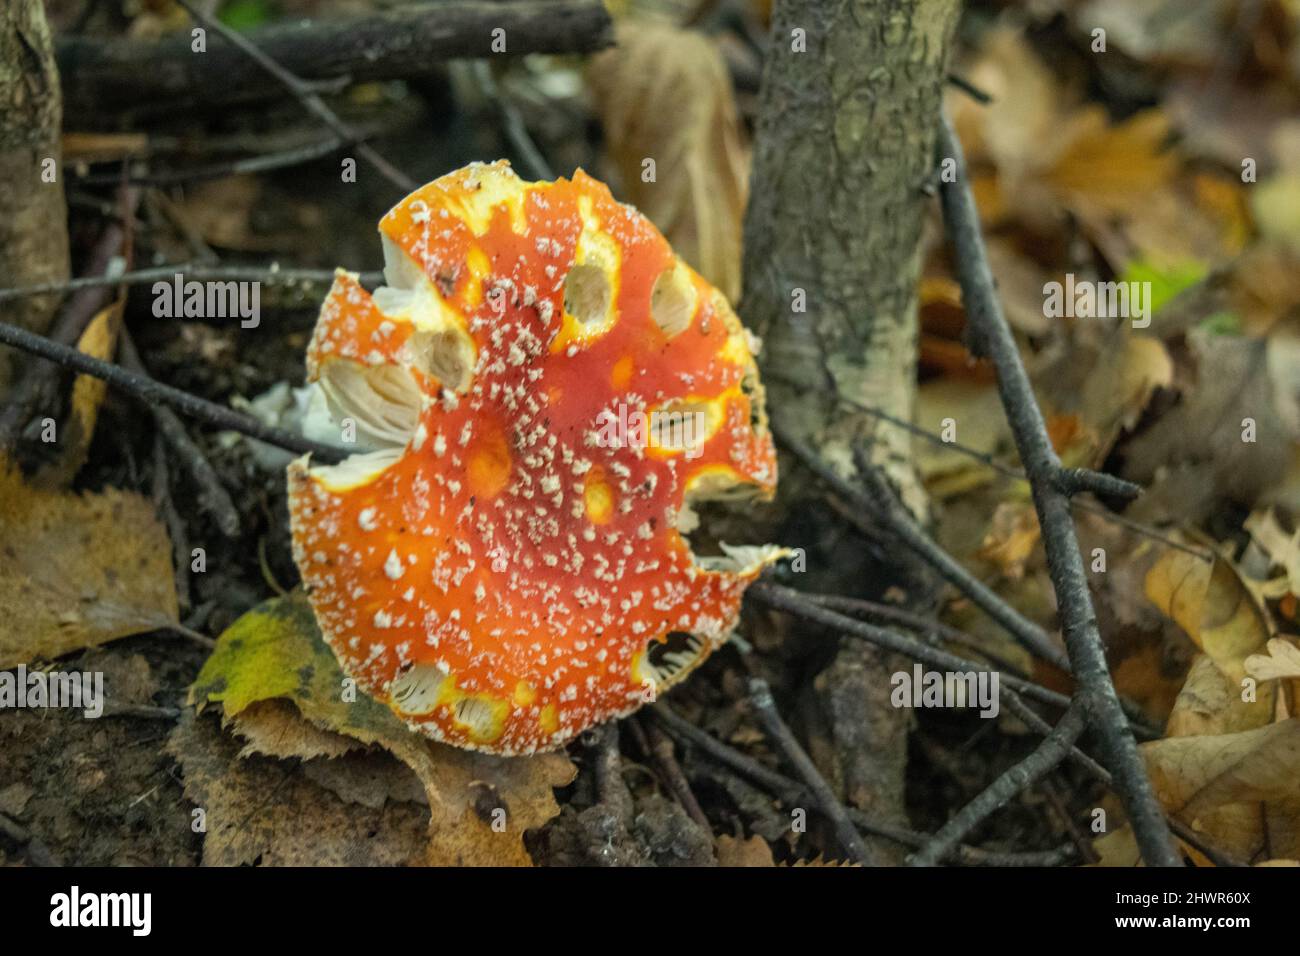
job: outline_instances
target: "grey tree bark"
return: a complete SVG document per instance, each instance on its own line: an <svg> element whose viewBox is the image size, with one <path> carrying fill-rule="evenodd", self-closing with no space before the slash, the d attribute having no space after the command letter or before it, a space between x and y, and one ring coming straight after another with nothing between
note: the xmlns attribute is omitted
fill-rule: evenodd
<svg viewBox="0 0 1300 956"><path fill-rule="evenodd" d="M764 340L761 358L771 414L847 477L855 472L851 443L871 439L872 465L884 470L914 513L924 516L925 499L913 471L908 433L835 401L835 391L910 421L915 394L918 286L922 237L948 51L960 8L959 0L775 0L771 43L763 75L746 226L741 315ZM907 662L859 644L846 644L816 678L807 706L814 758L846 801L905 823L903 807L909 712L889 706L890 673L908 668ZM868 566L860 541L840 543L834 555L823 549L821 575L809 550L809 576L861 583ZM783 501L806 500L789 470L782 475ZM876 858L898 862L893 846L874 844ZM834 527L814 514L806 526Z"/></svg>
<svg viewBox="0 0 1300 956"><path fill-rule="evenodd" d="M61 163L61 104L57 69L41 0L6 0L0 7L0 285L8 287L62 281L69 276L69 251ZM58 296L40 296L0 303L0 319L41 333L48 329L58 303ZM0 354L0 394L8 387L12 357ZM53 183L42 180L42 173L50 159L55 175Z"/></svg>
<svg viewBox="0 0 1300 956"><path fill-rule="evenodd" d="M877 458L915 510L919 508L906 433L835 405L826 387L829 373L843 394L910 419L914 394L917 334L916 299L922 227L948 49L960 6L957 0L776 0L772 40L763 77L745 239L743 316L764 339L764 366L797 383L794 390L771 380L770 399L785 421L848 475L854 468L847 441L869 432L878 438Z"/></svg>

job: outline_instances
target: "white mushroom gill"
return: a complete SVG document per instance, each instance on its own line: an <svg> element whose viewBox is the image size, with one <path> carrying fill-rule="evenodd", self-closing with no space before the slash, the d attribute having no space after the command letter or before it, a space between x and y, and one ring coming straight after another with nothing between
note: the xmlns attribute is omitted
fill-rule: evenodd
<svg viewBox="0 0 1300 956"><path fill-rule="evenodd" d="M383 236L386 285L375 290L372 297L376 308L391 322L415 326L396 364L367 364L338 356L322 362L317 383L328 415L311 415L304 429L311 428L310 437L334 444L356 444L357 452L336 465L315 466L311 473L335 492L369 482L400 459L415 436L426 400L412 369L457 392L466 393L473 380L477 351L463 317L439 292L418 264L388 238Z"/></svg>
<svg viewBox="0 0 1300 956"><path fill-rule="evenodd" d="M700 519L695 507L712 501L732 505L745 502L761 495L761 488L755 484L743 481L727 468L711 468L694 476L687 485L682 506L678 512L675 525L688 549L694 566L702 571L749 574L790 553L788 549L775 545L747 546L732 546L722 542L717 543L722 553L718 555L700 555L696 553L697 543L690 537L700 529Z"/></svg>
<svg viewBox="0 0 1300 956"><path fill-rule="evenodd" d="M319 408L319 403L313 400L303 429L310 437L334 444L354 445L357 451L338 464L312 466L311 473L330 489L337 491L370 481L400 459L415 433L423 407L422 392L408 371L393 365L367 366L345 359L330 359L323 364L317 381L328 415L312 414L311 407Z"/></svg>

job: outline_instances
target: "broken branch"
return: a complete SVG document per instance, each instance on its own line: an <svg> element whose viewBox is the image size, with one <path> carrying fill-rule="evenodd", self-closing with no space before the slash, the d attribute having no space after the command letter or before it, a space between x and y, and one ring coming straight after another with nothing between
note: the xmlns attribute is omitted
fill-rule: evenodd
<svg viewBox="0 0 1300 956"><path fill-rule="evenodd" d="M445 61L456 58L537 53L583 53L612 44L612 23L603 5L595 0L524 0L508 3L463 0L432 5L409 6L363 16L305 21L297 18L248 32L246 40L304 82L347 76L357 83L418 77L437 72ZM238 49L217 44L203 53L194 53L189 32L159 40L123 39L106 40L80 36L64 37L55 46L68 114L89 117L125 110L173 111L194 103L226 102L268 94L263 70ZM495 36L504 43L504 55L493 49Z"/></svg>

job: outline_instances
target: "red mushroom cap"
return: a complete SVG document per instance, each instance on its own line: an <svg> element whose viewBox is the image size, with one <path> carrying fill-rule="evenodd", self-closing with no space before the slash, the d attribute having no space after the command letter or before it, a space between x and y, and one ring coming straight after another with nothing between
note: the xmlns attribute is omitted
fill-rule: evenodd
<svg viewBox="0 0 1300 956"><path fill-rule="evenodd" d="M294 554L324 635L346 672L418 730L450 744L506 755L552 749L599 722L629 713L681 678L727 637L736 622L744 587L783 552L778 547L727 548L719 558L696 558L683 535L694 523L690 500L748 493L769 499L775 490L776 462L753 356L756 346L721 294L676 257L656 227L579 170L571 181L524 183L503 163L467 166L412 193L381 220L388 285L372 295L341 271L323 306L307 355L309 378L319 384L332 415L363 449L336 466L311 465L305 456L288 468Z"/></svg>

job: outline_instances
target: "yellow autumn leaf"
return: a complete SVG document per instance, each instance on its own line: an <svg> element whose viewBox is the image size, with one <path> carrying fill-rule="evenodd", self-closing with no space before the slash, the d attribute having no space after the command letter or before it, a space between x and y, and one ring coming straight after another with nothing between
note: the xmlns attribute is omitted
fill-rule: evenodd
<svg viewBox="0 0 1300 956"><path fill-rule="evenodd" d="M107 390L107 383L100 378L82 374L74 379L67 420L59 423L56 443L57 457L38 472L32 483L47 488L60 488L68 486L87 460L100 408ZM120 298L104 308L90 321L77 344L77 349L84 354L103 360L111 360L115 351L125 299Z"/></svg>

